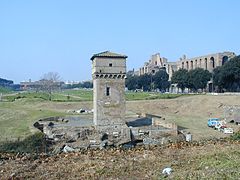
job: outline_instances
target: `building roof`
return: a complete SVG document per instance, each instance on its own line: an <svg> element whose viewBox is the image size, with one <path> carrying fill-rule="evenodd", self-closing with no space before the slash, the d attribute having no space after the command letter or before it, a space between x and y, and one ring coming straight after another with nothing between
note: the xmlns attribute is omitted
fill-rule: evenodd
<svg viewBox="0 0 240 180"><path fill-rule="evenodd" d="M95 54L91 57L91 61L92 60L97 57L112 58L127 58L127 56L122 54L118 54L113 52L107 51L103 52L97 54Z"/></svg>

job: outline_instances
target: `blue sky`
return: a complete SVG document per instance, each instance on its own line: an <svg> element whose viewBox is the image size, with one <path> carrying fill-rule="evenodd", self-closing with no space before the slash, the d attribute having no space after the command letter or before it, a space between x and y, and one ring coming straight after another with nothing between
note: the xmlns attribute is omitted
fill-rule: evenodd
<svg viewBox="0 0 240 180"><path fill-rule="evenodd" d="M159 52L163 56L169 59L169 61L177 61L184 53L188 57L192 57L212 53L226 51L233 51L239 55L240 34L239 36L240 22L240 1L236 0L124 0L119 1L105 0L100 1L94 0L83 1L75 0L0 0L0 77L13 80L17 83L21 81L30 79L37 80L41 78L44 73L51 72L58 72L63 80L86 80L91 79L91 63L90 58L95 53L108 50L128 55L128 69L137 69L155 53Z"/></svg>

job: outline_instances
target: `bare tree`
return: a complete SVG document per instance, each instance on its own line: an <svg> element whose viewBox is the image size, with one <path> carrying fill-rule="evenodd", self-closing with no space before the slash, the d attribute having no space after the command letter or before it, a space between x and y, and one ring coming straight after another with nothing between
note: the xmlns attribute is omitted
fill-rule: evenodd
<svg viewBox="0 0 240 180"><path fill-rule="evenodd" d="M44 74L40 81L39 82L42 90L48 93L49 97L49 100L52 100L52 92L57 89L60 89L61 85L61 80L60 75L56 72L51 72Z"/></svg>

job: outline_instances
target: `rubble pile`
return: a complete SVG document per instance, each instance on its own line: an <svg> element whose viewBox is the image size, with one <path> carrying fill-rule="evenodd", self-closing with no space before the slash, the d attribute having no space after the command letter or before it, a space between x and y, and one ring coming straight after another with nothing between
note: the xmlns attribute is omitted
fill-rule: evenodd
<svg viewBox="0 0 240 180"><path fill-rule="evenodd" d="M240 154L235 151L240 148L240 143L236 141L213 141L205 141L190 143L183 142L171 144L164 146L144 146L126 150L117 148L100 150L87 150L79 152L62 153L50 156L46 154L16 154L0 153L0 175L1 179L85 179L97 179L101 178L106 179L127 179L131 178L140 179L157 179L165 176L162 172L163 168L170 167L173 171L167 176L170 178L192 178L196 177L209 178L221 178L223 173L227 173L227 169L231 168L231 176L235 175L239 175L238 169L236 165L240 163ZM224 154L227 154L228 158L227 166L221 165L221 159ZM208 162L208 158L213 158L213 162ZM234 162L235 166L231 165L230 161ZM216 163L216 162L220 163L219 168Z"/></svg>

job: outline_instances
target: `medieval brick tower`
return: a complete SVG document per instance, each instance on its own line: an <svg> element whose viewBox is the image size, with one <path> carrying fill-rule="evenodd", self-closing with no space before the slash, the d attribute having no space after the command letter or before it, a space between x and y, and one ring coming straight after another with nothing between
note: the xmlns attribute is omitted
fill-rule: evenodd
<svg viewBox="0 0 240 180"><path fill-rule="evenodd" d="M95 54L91 57L92 63L93 90L94 98L93 96L94 118L94 125L103 126L121 125L125 124L125 92L126 64L126 60L127 56L125 55L118 54L111 52L108 51Z"/></svg>

